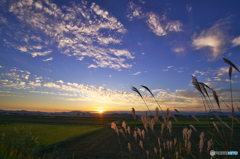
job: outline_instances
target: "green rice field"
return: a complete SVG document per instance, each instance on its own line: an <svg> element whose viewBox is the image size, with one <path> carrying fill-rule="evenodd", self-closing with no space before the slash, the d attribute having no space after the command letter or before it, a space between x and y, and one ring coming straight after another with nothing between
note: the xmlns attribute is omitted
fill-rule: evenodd
<svg viewBox="0 0 240 159"><path fill-rule="evenodd" d="M60 125L56 125L38 124L9 124L5 125L0 125L0 132L3 133L7 134L10 133L18 133L14 132L14 128L15 128L19 131L30 131L32 136L36 137L40 137L38 139L39 143L39 147L43 147L62 141L90 132L99 129L103 127L97 126L80 126Z"/></svg>

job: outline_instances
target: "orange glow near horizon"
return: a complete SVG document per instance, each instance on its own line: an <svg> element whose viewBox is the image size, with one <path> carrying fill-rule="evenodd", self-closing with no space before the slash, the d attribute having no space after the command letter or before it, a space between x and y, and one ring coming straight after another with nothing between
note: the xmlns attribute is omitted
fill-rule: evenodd
<svg viewBox="0 0 240 159"><path fill-rule="evenodd" d="M98 113L102 114L105 110L98 110L97 109Z"/></svg>

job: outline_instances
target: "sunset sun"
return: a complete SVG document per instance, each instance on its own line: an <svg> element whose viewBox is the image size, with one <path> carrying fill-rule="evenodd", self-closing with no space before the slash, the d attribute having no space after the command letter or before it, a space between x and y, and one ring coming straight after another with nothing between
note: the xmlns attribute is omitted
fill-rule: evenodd
<svg viewBox="0 0 240 159"><path fill-rule="evenodd" d="M105 110L98 110L97 109L98 113L102 114L104 111Z"/></svg>

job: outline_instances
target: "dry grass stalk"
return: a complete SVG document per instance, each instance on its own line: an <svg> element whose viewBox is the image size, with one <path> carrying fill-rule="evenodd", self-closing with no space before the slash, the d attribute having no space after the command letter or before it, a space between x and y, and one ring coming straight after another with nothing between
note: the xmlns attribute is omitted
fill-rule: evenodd
<svg viewBox="0 0 240 159"><path fill-rule="evenodd" d="M158 146L160 147L161 144L160 139L158 136Z"/></svg>
<svg viewBox="0 0 240 159"><path fill-rule="evenodd" d="M220 110L219 100L218 96L215 90L212 90L213 96Z"/></svg>
<svg viewBox="0 0 240 159"><path fill-rule="evenodd" d="M145 136L145 132L146 131L142 130L142 137L144 141Z"/></svg>
<svg viewBox="0 0 240 159"><path fill-rule="evenodd" d="M197 82L197 78L194 76L192 76L192 83L195 88L205 97L204 93L202 91L198 81Z"/></svg>
<svg viewBox="0 0 240 159"><path fill-rule="evenodd" d="M172 141L170 141L170 150L172 150Z"/></svg>
<svg viewBox="0 0 240 159"><path fill-rule="evenodd" d="M196 116L192 115L193 118L200 123Z"/></svg>
<svg viewBox="0 0 240 159"><path fill-rule="evenodd" d="M187 135L187 139L190 140L191 135L192 131L191 128L189 131L188 129Z"/></svg>
<svg viewBox="0 0 240 159"><path fill-rule="evenodd" d="M142 134L140 129L138 127L137 129L137 132L139 135L141 139Z"/></svg>
<svg viewBox="0 0 240 159"><path fill-rule="evenodd" d="M119 131L115 123L113 121L111 124L111 128L115 130L115 131L118 135L119 137Z"/></svg>
<svg viewBox="0 0 240 159"><path fill-rule="evenodd" d="M221 122L221 123L231 130L233 131L234 130L230 128L228 124L227 124L223 121L221 119L215 112L214 114Z"/></svg>
<svg viewBox="0 0 240 159"><path fill-rule="evenodd" d="M187 148L187 139L185 139L185 148Z"/></svg>
<svg viewBox="0 0 240 159"><path fill-rule="evenodd" d="M233 67L239 72L240 72L238 68L229 60L225 58L222 59L226 62L224 63L226 63Z"/></svg>
<svg viewBox="0 0 240 159"><path fill-rule="evenodd" d="M155 123L154 118L153 118L150 123L150 127L153 132L154 132L154 127Z"/></svg>
<svg viewBox="0 0 240 159"><path fill-rule="evenodd" d="M128 143L129 154L131 151L131 145L132 144Z"/></svg>
<svg viewBox="0 0 240 159"><path fill-rule="evenodd" d="M178 110L177 109L173 109L180 115L178 116L181 116Z"/></svg>
<svg viewBox="0 0 240 159"><path fill-rule="evenodd" d="M191 150L191 143L192 142L188 141L188 150ZM187 154L189 154L189 151L187 151Z"/></svg>
<svg viewBox="0 0 240 159"><path fill-rule="evenodd" d="M147 150L146 149L147 159L149 159L149 151Z"/></svg>
<svg viewBox="0 0 240 159"><path fill-rule="evenodd" d="M214 127L215 127L219 134L220 134L219 130L216 124L215 123L214 121L213 123Z"/></svg>
<svg viewBox="0 0 240 159"><path fill-rule="evenodd" d="M228 128L233 131L233 129L231 129L229 125L223 121L222 120L222 124L223 124Z"/></svg>
<svg viewBox="0 0 240 159"><path fill-rule="evenodd" d="M154 147L154 151L157 156L157 149L158 148Z"/></svg>
<svg viewBox="0 0 240 159"><path fill-rule="evenodd" d="M202 150L203 148L205 135L203 131L200 135L200 139L199 146L200 153L202 153Z"/></svg>
<svg viewBox="0 0 240 159"><path fill-rule="evenodd" d="M167 110L162 117L165 123L166 124L169 120L169 108L167 108Z"/></svg>
<svg viewBox="0 0 240 159"><path fill-rule="evenodd" d="M167 126L169 130L170 136L172 131L172 126L171 121L169 121Z"/></svg>
<svg viewBox="0 0 240 159"><path fill-rule="evenodd" d="M148 133L148 130L147 125L144 125L144 127L147 133Z"/></svg>
<svg viewBox="0 0 240 159"><path fill-rule="evenodd" d="M132 114L134 118L135 121L136 119L136 117L135 110L136 109L132 108Z"/></svg>
<svg viewBox="0 0 240 159"><path fill-rule="evenodd" d="M124 128L125 132L127 132L126 124L124 120L122 123L122 127Z"/></svg>
<svg viewBox="0 0 240 159"><path fill-rule="evenodd" d="M178 152L176 152L176 159L178 159Z"/></svg>
<svg viewBox="0 0 240 159"><path fill-rule="evenodd" d="M173 115L175 114L170 113L171 117L172 116L176 122L178 122L177 118Z"/></svg>
<svg viewBox="0 0 240 159"><path fill-rule="evenodd" d="M220 117L215 113L213 114L221 121L222 121Z"/></svg>
<svg viewBox="0 0 240 159"><path fill-rule="evenodd" d="M157 106L155 109L155 118L154 116L155 121L158 121L159 115L159 111Z"/></svg>
<svg viewBox="0 0 240 159"><path fill-rule="evenodd" d="M120 131L123 135L126 140L126 137L123 129L121 127Z"/></svg>
<svg viewBox="0 0 240 159"><path fill-rule="evenodd" d="M193 125L190 125L190 127L192 127L197 133L197 131Z"/></svg>
<svg viewBox="0 0 240 159"><path fill-rule="evenodd" d="M165 126L162 122L161 129L161 136L163 136L163 131Z"/></svg>
<svg viewBox="0 0 240 159"><path fill-rule="evenodd" d="M208 151L209 151L212 145L212 140L211 138L208 142L207 152Z"/></svg>
<svg viewBox="0 0 240 159"><path fill-rule="evenodd" d="M159 149L160 153L160 157L161 159L162 152L162 148Z"/></svg>
<svg viewBox="0 0 240 159"><path fill-rule="evenodd" d="M137 131L134 130L134 133L133 138L134 136L136 143L137 141Z"/></svg>
<svg viewBox="0 0 240 159"><path fill-rule="evenodd" d="M166 145L164 141L163 143L164 151L166 149Z"/></svg>
<svg viewBox="0 0 240 159"><path fill-rule="evenodd" d="M187 133L188 129L186 128L184 128L183 131L182 135L183 133L183 140L187 139Z"/></svg>
<svg viewBox="0 0 240 159"><path fill-rule="evenodd" d="M140 139L139 144L140 146L143 150L143 143Z"/></svg>
<svg viewBox="0 0 240 159"><path fill-rule="evenodd" d="M203 139L200 139L199 148L200 153L202 153L202 151L204 143Z"/></svg>
<svg viewBox="0 0 240 159"><path fill-rule="evenodd" d="M174 138L174 148L177 142L177 138Z"/></svg>
<svg viewBox="0 0 240 159"><path fill-rule="evenodd" d="M168 152L169 150L170 144L168 140L167 140L166 144L167 146Z"/></svg>
<svg viewBox="0 0 240 159"><path fill-rule="evenodd" d="M229 118L233 118L235 120L240 123L240 121L236 118L231 115L228 115Z"/></svg>
<svg viewBox="0 0 240 159"><path fill-rule="evenodd" d="M130 127L128 126L127 130L130 136Z"/></svg>

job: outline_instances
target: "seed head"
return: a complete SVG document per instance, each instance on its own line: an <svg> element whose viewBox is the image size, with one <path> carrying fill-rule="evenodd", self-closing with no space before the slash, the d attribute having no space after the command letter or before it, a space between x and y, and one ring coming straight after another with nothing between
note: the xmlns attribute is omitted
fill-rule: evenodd
<svg viewBox="0 0 240 159"><path fill-rule="evenodd" d="M132 108L132 114L134 118L135 121L136 119L136 117L135 110L136 109Z"/></svg>
<svg viewBox="0 0 240 159"><path fill-rule="evenodd" d="M129 142L128 145L129 152L131 152L131 144Z"/></svg>
<svg viewBox="0 0 240 159"><path fill-rule="evenodd" d="M137 131L134 130L134 133L133 137L135 137L135 141L137 142Z"/></svg>
<svg viewBox="0 0 240 159"><path fill-rule="evenodd" d="M191 150L191 143L192 142L188 141L188 150ZM187 154L189 154L189 151L187 151Z"/></svg>
<svg viewBox="0 0 240 159"><path fill-rule="evenodd" d="M143 144L141 140L140 140L139 144L142 149L143 149Z"/></svg>
<svg viewBox="0 0 240 159"><path fill-rule="evenodd" d="M145 137L145 132L143 128L142 133L143 141Z"/></svg>
<svg viewBox="0 0 240 159"><path fill-rule="evenodd" d="M209 151L212 145L212 140L210 140L206 143L208 143L207 151Z"/></svg>
<svg viewBox="0 0 240 159"><path fill-rule="evenodd" d="M159 148L161 143L160 142L160 138L158 136L158 144Z"/></svg>
<svg viewBox="0 0 240 159"><path fill-rule="evenodd" d="M177 138L174 138L174 146L175 146L177 142Z"/></svg>
<svg viewBox="0 0 240 159"><path fill-rule="evenodd" d="M157 156L157 149L158 148L154 147L154 151Z"/></svg>

